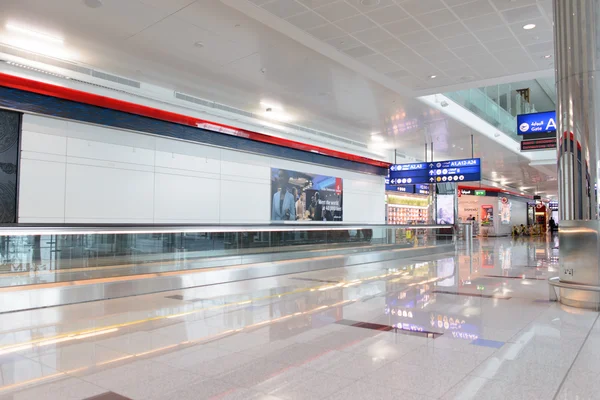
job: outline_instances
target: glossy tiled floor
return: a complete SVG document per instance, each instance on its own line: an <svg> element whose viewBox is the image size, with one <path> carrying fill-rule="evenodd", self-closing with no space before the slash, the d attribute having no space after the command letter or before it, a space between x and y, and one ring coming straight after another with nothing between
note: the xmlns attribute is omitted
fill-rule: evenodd
<svg viewBox="0 0 600 400"><path fill-rule="evenodd" d="M487 239L475 242L474 251L424 258L412 265L373 264L99 302L0 315L0 399L221 399L585 399L600 398L600 323L596 312L568 308L548 301L547 278L557 273L557 252L552 241L533 240Z"/></svg>

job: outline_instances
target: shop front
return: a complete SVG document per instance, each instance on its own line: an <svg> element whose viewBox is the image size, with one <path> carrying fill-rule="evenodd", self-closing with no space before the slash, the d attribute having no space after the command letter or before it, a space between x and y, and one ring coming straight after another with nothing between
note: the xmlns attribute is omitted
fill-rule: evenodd
<svg viewBox="0 0 600 400"><path fill-rule="evenodd" d="M419 185L389 186L386 186L386 212L387 224L398 225L426 224L430 223L430 204L429 189L428 185Z"/></svg>
<svg viewBox="0 0 600 400"><path fill-rule="evenodd" d="M527 198L515 195L501 190L490 188L480 188L458 187L458 222L467 222L472 221L475 234L483 236L510 236L513 226L527 225Z"/></svg>

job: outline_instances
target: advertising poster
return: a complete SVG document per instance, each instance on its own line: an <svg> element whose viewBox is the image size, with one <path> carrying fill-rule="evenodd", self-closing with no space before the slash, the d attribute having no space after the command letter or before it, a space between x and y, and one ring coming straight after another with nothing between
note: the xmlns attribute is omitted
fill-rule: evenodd
<svg viewBox="0 0 600 400"><path fill-rule="evenodd" d="M493 226L494 217L494 213L493 206L491 205L482 205L481 208L482 212L481 219L481 225L484 226Z"/></svg>
<svg viewBox="0 0 600 400"><path fill-rule="evenodd" d="M342 178L318 175L281 169L271 168L271 221L322 221L339 222L343 221L343 182Z"/></svg>
<svg viewBox="0 0 600 400"><path fill-rule="evenodd" d="M510 225L511 219L511 207L512 205L510 201L506 197L502 197L499 201L500 219L501 224L504 225Z"/></svg>
<svg viewBox="0 0 600 400"><path fill-rule="evenodd" d="M454 224L454 195L437 195L437 224L446 224L450 225Z"/></svg>

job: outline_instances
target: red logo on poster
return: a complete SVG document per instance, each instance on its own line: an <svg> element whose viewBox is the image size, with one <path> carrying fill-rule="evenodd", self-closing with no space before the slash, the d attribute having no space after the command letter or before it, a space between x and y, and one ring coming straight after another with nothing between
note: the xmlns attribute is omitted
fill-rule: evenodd
<svg viewBox="0 0 600 400"><path fill-rule="evenodd" d="M341 195L342 193L343 187L342 183L342 179L340 178L336 178L335 185L335 190L337 195Z"/></svg>
<svg viewBox="0 0 600 400"><path fill-rule="evenodd" d="M504 197L503 196L501 200L502 204L508 204L509 201L508 198Z"/></svg>

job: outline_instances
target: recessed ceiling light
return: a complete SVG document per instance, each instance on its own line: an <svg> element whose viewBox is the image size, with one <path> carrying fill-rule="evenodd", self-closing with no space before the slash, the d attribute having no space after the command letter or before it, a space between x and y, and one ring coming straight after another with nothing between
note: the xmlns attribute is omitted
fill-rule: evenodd
<svg viewBox="0 0 600 400"><path fill-rule="evenodd" d="M83 0L83 2L87 7L92 8L98 8L102 6L103 4L102 0Z"/></svg>
<svg viewBox="0 0 600 400"><path fill-rule="evenodd" d="M553 56L551 55L544 55L543 58L545 59L549 59Z"/></svg>
<svg viewBox="0 0 600 400"><path fill-rule="evenodd" d="M528 30L534 29L537 26L534 24L527 24L523 26L523 29Z"/></svg>
<svg viewBox="0 0 600 400"><path fill-rule="evenodd" d="M429 79L433 79L437 78L437 75L431 75L430 74Z"/></svg>
<svg viewBox="0 0 600 400"><path fill-rule="evenodd" d="M361 0L360 3L361 5L369 7L375 6L380 4L380 0Z"/></svg>
<svg viewBox="0 0 600 400"><path fill-rule="evenodd" d="M200 41L198 41L194 43L194 46L198 48L202 48L204 47L204 43Z"/></svg>

